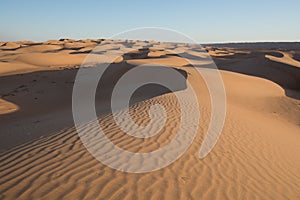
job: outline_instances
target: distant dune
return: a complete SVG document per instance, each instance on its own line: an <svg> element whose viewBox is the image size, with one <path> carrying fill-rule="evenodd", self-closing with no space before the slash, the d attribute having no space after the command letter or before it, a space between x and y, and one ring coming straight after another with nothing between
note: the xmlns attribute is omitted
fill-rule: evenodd
<svg viewBox="0 0 300 200"><path fill-rule="evenodd" d="M207 54L194 45L143 41L101 40L76 40L62 39L38 43L28 42L0 42L0 86L0 199L178 199L300 199L300 69L300 43L212 44L204 47L219 68L225 87L227 99L227 113L223 132L215 147L209 155L201 160L198 154L210 122L211 110L210 94L204 81L184 58L164 49L169 48L180 50L196 60ZM110 109L110 97L116 80L129 70L141 64L162 64L177 70L185 76L188 82L192 84L199 102L200 122L196 137L191 146L181 157L168 167L152 172L141 174L124 173L110 168L99 162L86 150L75 129L72 114L72 93L75 77L78 69L88 54L99 44L102 46L93 53L99 60L125 49L132 51L116 59L102 82L103 87L96 95L96 107L100 125L107 132L107 137L120 147L133 152L149 152L166 145L173 139L181 119L176 96L161 87L150 87L139 90L132 98L130 109L132 116L137 123L145 126L150 121L147 111L151 105L158 103L166 107L168 117L164 129L153 138L145 139L134 138L123 133L113 120ZM86 123L82 128L93 132L95 128ZM119 164L122 158L110 162ZM206 63L199 63L198 68L204 67ZM179 141L177 145L182 145L183 141Z"/></svg>
<svg viewBox="0 0 300 200"><path fill-rule="evenodd" d="M222 48L223 47L232 48L243 49L262 50L286 50L288 51L295 50L299 51L300 49L300 42L247 42L243 43L220 43L206 44L203 46L209 46Z"/></svg>

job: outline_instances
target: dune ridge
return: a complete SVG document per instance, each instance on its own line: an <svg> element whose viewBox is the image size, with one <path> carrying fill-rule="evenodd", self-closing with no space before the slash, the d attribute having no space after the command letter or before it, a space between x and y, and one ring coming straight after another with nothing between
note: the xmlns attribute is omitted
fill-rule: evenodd
<svg viewBox="0 0 300 200"><path fill-rule="evenodd" d="M0 199L300 199L300 158L298 154L300 147L298 143L300 136L299 126L300 112L298 66L297 61L290 62L294 53L282 53L290 58L273 59L269 50L247 50L205 47L220 69L227 95L227 116L222 134L216 146L208 156L200 160L198 154L210 121L210 97L204 81L187 62L178 56L163 50L166 46L180 49L192 56L206 56L201 50L188 45L138 41L80 41L64 40L49 42L38 45L58 45L62 48L54 48L56 52L46 52L40 46L32 52L22 52L22 45L12 52L6 49L0 52L1 68L8 68L4 63L22 63L18 71L8 69L1 71L0 84L7 86L0 89L2 101L11 102L20 107L12 112L0 115L1 126L0 179ZM157 137L146 139L135 139L123 133L116 125L108 108L110 100L107 96L112 90L116 79L129 70L140 64L163 64L181 71L193 86L199 101L200 123L196 136L190 148L177 160L167 167L153 172L141 174L124 173L110 168L97 161L85 148L72 124L71 100L72 88L78 65L87 54L79 50L103 42L106 46L99 50L100 54L109 54L124 48L136 49L114 64L101 85L103 95L97 93L96 102L99 125L106 131L107 137L118 146L133 152L148 152L166 145L172 140L180 122L180 111L175 95L158 87L142 89L134 95L130 109L133 118L140 126L149 123L147 111L152 104L159 103L167 108L167 124ZM97 129L87 122L81 128L92 133ZM30 72L25 64L37 66ZM122 164L122 158L110 161ZM54 62L47 54L55 54ZM25 130L30 130L30 135L24 136ZM18 45L9 44L12 48ZM206 63L198 63L200 67ZM123 114L121 109L118 114Z"/></svg>

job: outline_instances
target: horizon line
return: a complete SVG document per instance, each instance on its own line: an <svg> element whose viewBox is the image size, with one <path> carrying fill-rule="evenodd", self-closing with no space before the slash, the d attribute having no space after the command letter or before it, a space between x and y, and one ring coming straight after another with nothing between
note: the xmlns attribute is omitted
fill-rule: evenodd
<svg viewBox="0 0 300 200"><path fill-rule="evenodd" d="M244 43L242 44L257 43L295 43L300 42L300 40L247 40L243 41L241 40L237 40L235 41L223 41L203 42L198 42L197 44L213 45L214 44L239 44ZM42 42L46 42L52 40L73 40L77 41L86 40L122 40L141 41L152 41L150 40L152 39L147 40L139 39L122 39L102 38L67 38L63 37L61 38L56 39L40 40L32 40L28 39L20 40L10 40L4 41L0 40L0 42L6 43L9 42L19 42L28 41L36 43ZM174 43L185 43L187 42L166 41L152 40L153 41L159 42Z"/></svg>

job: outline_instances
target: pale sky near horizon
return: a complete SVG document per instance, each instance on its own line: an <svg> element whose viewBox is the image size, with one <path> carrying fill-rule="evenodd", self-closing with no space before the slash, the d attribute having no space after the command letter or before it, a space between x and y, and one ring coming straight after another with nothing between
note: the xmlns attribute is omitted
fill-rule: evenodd
<svg viewBox="0 0 300 200"><path fill-rule="evenodd" d="M1 10L0 15L0 41L13 41L24 40L43 41L51 39L69 38L74 39L84 39L109 38L113 35L131 29L142 27L159 27L171 29L184 33L200 43L252 41L300 41L300 28L299 24L300 14L300 0L287 0L283 1L275 0L259 1L261 0L243 1L239 0L191 1L165 1L161 0L143 1L117 1L113 0L107 1L102 1L90 0L85 1L57 0L47 1L29 0L23 1L19 0L2 0L0 3ZM154 38L145 34L136 34L133 39L151 40L152 39L164 41L169 36L162 34Z"/></svg>

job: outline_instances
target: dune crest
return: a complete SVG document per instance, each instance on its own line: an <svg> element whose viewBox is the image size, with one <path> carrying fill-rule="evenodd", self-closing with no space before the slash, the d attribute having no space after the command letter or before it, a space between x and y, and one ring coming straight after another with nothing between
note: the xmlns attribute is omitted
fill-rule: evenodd
<svg viewBox="0 0 300 200"><path fill-rule="evenodd" d="M199 159L199 151L209 125L211 114L210 94L203 79L187 61L169 51L163 51L166 46L187 54L191 58L205 58L203 51L187 44L181 44L138 41L87 40L77 41L64 39L59 41L50 41L36 45L31 43L23 44L9 44L10 48L5 48L0 51L0 85L6 86L0 88L1 97L0 104L0 135L1 139L0 168L0 199L194 199L300 199L300 161L299 152L300 128L300 100L288 94L299 94L299 66L289 53L281 52L285 56L270 55L271 50L205 47L220 69L227 96L227 115L222 135L212 152L203 159ZM152 138L143 139L132 137L122 132L113 119L110 108L110 97L114 84L123 74L141 64L162 64L175 69L185 75L187 81L193 85L199 103L200 121L196 136L188 150L177 160L169 166L153 172L138 174L121 172L104 165L93 157L84 146L74 127L72 115L72 90L78 67L93 46L103 43L92 55L105 61L105 55L118 55L122 49L130 49L131 53L118 57L99 84L102 88L97 93L95 98L99 124L105 131L108 138L117 146L132 152L148 152L163 147L173 139L181 119L177 100L174 94L160 87L153 86L139 89L133 96L129 110L134 121L138 124L146 126L150 119L148 113L150 106L158 103L165 107L167 115L166 126ZM80 127L90 133L95 133L97 129L88 123ZM121 165L125 163L120 157L109 162ZM197 67L205 67L206 62L198 62ZM121 108L117 114L123 114ZM179 146L184 141L178 141ZM192 108L186 101L187 107ZM167 154L162 157L167 159Z"/></svg>

